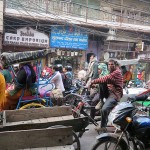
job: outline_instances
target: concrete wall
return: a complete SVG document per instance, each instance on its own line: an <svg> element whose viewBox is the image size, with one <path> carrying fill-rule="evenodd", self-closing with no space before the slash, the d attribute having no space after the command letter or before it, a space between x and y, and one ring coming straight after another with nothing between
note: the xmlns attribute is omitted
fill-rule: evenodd
<svg viewBox="0 0 150 150"><path fill-rule="evenodd" d="M2 34L3 30L3 0L0 0L0 31Z"/></svg>

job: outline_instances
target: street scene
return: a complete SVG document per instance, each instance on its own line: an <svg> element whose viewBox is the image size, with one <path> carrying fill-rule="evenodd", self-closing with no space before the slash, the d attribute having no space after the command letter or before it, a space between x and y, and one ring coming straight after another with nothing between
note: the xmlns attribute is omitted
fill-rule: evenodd
<svg viewBox="0 0 150 150"><path fill-rule="evenodd" d="M23 0L0 0L0 150L17 150L26 149L39 150L150 150L150 0Z"/></svg>

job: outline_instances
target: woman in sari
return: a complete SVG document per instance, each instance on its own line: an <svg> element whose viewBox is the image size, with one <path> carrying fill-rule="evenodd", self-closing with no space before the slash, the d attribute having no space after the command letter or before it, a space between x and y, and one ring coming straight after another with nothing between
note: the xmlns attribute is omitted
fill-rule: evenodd
<svg viewBox="0 0 150 150"><path fill-rule="evenodd" d="M0 111L2 111L2 108L5 101L5 94L6 84L4 76L0 73Z"/></svg>
<svg viewBox="0 0 150 150"><path fill-rule="evenodd" d="M18 71L14 87L14 89L10 90L6 90L5 95L5 100L2 105L1 110L10 110L15 109L18 102L19 98L23 93L23 89L24 91L24 95L22 96L28 96L32 95L35 91L34 90L34 86L33 86L36 80L36 75L34 70L30 63L23 63L21 64L20 65L20 70Z"/></svg>

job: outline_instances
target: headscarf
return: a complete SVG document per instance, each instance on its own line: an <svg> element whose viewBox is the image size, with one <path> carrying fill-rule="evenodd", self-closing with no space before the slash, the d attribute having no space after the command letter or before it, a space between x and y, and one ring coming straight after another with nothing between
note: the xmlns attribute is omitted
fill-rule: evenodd
<svg viewBox="0 0 150 150"><path fill-rule="evenodd" d="M101 76L105 76L109 74L109 72L106 64L104 63L99 63L98 65L98 69L102 69L102 71L100 75Z"/></svg>

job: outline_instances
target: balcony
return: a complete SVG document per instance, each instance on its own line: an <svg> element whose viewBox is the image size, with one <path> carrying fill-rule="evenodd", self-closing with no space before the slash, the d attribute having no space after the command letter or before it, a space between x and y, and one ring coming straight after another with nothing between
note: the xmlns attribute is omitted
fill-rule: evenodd
<svg viewBox="0 0 150 150"><path fill-rule="evenodd" d="M132 24L133 25L137 25L135 27L133 26L135 30L145 30L150 33L150 26L149 28L150 22L150 14L143 13L139 12L135 12L127 10L116 10L110 7L93 8L91 6L87 7L85 5L77 4L77 3L52 0L5 0L5 13L6 15L10 15L10 14L15 16L16 11L12 10L17 10L21 16L36 17L38 18L38 20L46 18L52 18L57 20L59 17L65 21L68 19L68 20L72 21L76 21L77 24L81 24L92 25L104 27L117 27L124 29L130 29ZM51 15L51 17L48 16Z"/></svg>

